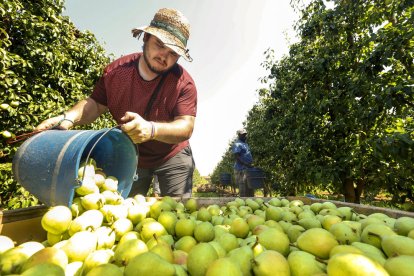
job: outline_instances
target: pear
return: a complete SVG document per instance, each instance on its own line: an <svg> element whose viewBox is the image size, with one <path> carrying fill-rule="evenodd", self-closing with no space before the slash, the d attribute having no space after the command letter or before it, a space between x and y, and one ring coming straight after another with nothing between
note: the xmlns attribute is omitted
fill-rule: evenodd
<svg viewBox="0 0 414 276"><path fill-rule="evenodd" d="M63 250L51 247L47 247L38 251L28 258L26 262L24 264L21 269L21 273L31 268L32 267L41 263L50 263L55 264L59 266L64 270L66 267L68 263L68 258L64 251Z"/></svg>
<svg viewBox="0 0 414 276"><path fill-rule="evenodd" d="M401 255L407 255L414 256L414 240L408 237L399 235L388 235L382 237L381 244L382 249L389 258Z"/></svg>
<svg viewBox="0 0 414 276"><path fill-rule="evenodd" d="M114 230L107 226L100 226L102 227L98 227L95 231L96 237L97 235L97 249L110 249L115 243L116 239L116 235Z"/></svg>
<svg viewBox="0 0 414 276"><path fill-rule="evenodd" d="M99 193L99 189L97 185L95 184L95 180L93 176L91 177L87 177L83 178L81 186L77 187L75 190L76 194L82 196L93 193Z"/></svg>
<svg viewBox="0 0 414 276"><path fill-rule="evenodd" d="M270 228L274 228L282 232L284 232L284 231L281 225L277 222L273 220L267 220L264 225L270 227Z"/></svg>
<svg viewBox="0 0 414 276"><path fill-rule="evenodd" d="M65 276L65 273L61 266L58 265L53 263L40 263L28 269L21 274L21 275L26 276L42 276L46 275L55 276Z"/></svg>
<svg viewBox="0 0 414 276"><path fill-rule="evenodd" d="M188 254L186 251L180 250L173 250L173 262L174 264L185 265L187 264L187 260Z"/></svg>
<svg viewBox="0 0 414 276"><path fill-rule="evenodd" d="M95 173L94 177L95 183L98 187L99 188L101 188L105 182L106 176L106 175L103 171L99 170L96 170Z"/></svg>
<svg viewBox="0 0 414 276"><path fill-rule="evenodd" d="M167 235L168 233L162 224L156 221L149 221L151 222L144 223L140 232L141 238L144 242L146 242L150 240L154 235L154 234L158 237L162 235Z"/></svg>
<svg viewBox="0 0 414 276"><path fill-rule="evenodd" d="M173 264L173 265L175 269L175 276L188 276L188 275L187 271L185 267L186 267L185 265Z"/></svg>
<svg viewBox="0 0 414 276"><path fill-rule="evenodd" d="M251 270L252 269L251 262L252 261L254 256L252 250L249 246L245 245L245 246L238 247L230 251L227 256L228 257L234 261L239 264L241 270L244 276L248 276L252 275Z"/></svg>
<svg viewBox="0 0 414 276"><path fill-rule="evenodd" d="M81 201L82 207L86 210L93 210L91 209L97 210L101 208L105 203L105 198L102 194L98 193L91 193L93 194L88 194L82 197L81 196Z"/></svg>
<svg viewBox="0 0 414 276"><path fill-rule="evenodd" d="M163 196L161 200L162 201L168 203L171 207L171 209L175 209L178 203L175 199L170 196Z"/></svg>
<svg viewBox="0 0 414 276"><path fill-rule="evenodd" d="M158 255L152 252L146 252L132 258L125 268L124 273L125 276L145 275L158 276L171 276L175 275L175 266L171 263L168 262L164 259Z"/></svg>
<svg viewBox="0 0 414 276"><path fill-rule="evenodd" d="M333 248L332 249L329 254L329 256L330 258L336 254L345 253L353 253L360 254L364 255L364 252L356 247L355 246L342 244L343 245L338 245Z"/></svg>
<svg viewBox="0 0 414 276"><path fill-rule="evenodd" d="M248 216L246 220L249 226L250 231L251 230L258 225L261 225L265 223L265 218L262 217L258 215L252 214Z"/></svg>
<svg viewBox="0 0 414 276"><path fill-rule="evenodd" d="M195 276L202 276L206 274L207 269L214 260L218 259L217 253L214 247L210 243L201 242L196 245L192 248L188 254L187 261L187 268L190 275Z"/></svg>
<svg viewBox="0 0 414 276"><path fill-rule="evenodd" d="M44 245L38 242L33 241L29 241L12 248L2 253L0 257L0 275L4 275L16 273L19 273L21 269L24 264L31 256L45 247Z"/></svg>
<svg viewBox="0 0 414 276"><path fill-rule="evenodd" d="M328 231L322 228L311 228L313 229L306 230L303 234L298 237L297 242L297 246L302 250L312 254L322 259L328 259L330 250L334 247L338 245L338 241L336 240L335 236Z"/></svg>
<svg viewBox="0 0 414 276"><path fill-rule="evenodd" d="M90 178L94 178L95 174L95 167L92 163L86 164L83 162L80 166L78 170L78 178L80 179L90 177Z"/></svg>
<svg viewBox="0 0 414 276"><path fill-rule="evenodd" d="M219 258L225 257L227 253L225 249L216 241L213 240L213 241L208 242L209 244L213 246L216 251L217 255L218 255L218 259Z"/></svg>
<svg viewBox="0 0 414 276"><path fill-rule="evenodd" d="M322 208L322 203L320 202L315 202L310 205L310 210L314 212L312 213L318 214L319 212Z"/></svg>
<svg viewBox="0 0 414 276"><path fill-rule="evenodd" d="M100 276L105 275L118 276L122 276L124 275L122 269L115 265L110 263L105 263L107 264L102 264L94 267L85 275L88 276Z"/></svg>
<svg viewBox="0 0 414 276"><path fill-rule="evenodd" d="M128 211L127 218L131 220L131 222L135 225L145 219L149 213L149 207L143 204L139 204L137 205L133 205L128 207Z"/></svg>
<svg viewBox="0 0 414 276"><path fill-rule="evenodd" d="M14 241L9 237L4 235L0 235L0 257L2 253L10 249L15 247Z"/></svg>
<svg viewBox="0 0 414 276"><path fill-rule="evenodd" d="M82 274L82 270L83 262L79 261L75 261L75 262L68 263L68 264L65 269L65 276L81 276Z"/></svg>
<svg viewBox="0 0 414 276"><path fill-rule="evenodd" d="M100 189L103 191L107 191L106 190L114 192L118 190L118 179L116 177L112 176L108 176L105 180L103 184L102 184Z"/></svg>
<svg viewBox="0 0 414 276"><path fill-rule="evenodd" d="M175 229L175 234L177 238L180 238L186 236L193 236L194 230L196 225L194 221L189 218L185 218L187 219L180 219L176 222Z"/></svg>
<svg viewBox="0 0 414 276"><path fill-rule="evenodd" d="M315 214L309 209L308 210L304 210L304 211L298 214L298 218L299 220L305 218L315 218ZM305 208L305 206L309 206L310 205L306 205L302 208Z"/></svg>
<svg viewBox="0 0 414 276"><path fill-rule="evenodd" d="M65 252L69 259L69 262L78 261L84 261L87 256L93 251L96 250L97 244L97 238L96 234L88 231L81 231L76 233L70 237L67 243L62 246L62 250Z"/></svg>
<svg viewBox="0 0 414 276"><path fill-rule="evenodd" d="M243 218L237 217L231 222L230 226L230 230L229 232L239 238L246 238L249 233L250 229L250 228L247 222Z"/></svg>
<svg viewBox="0 0 414 276"><path fill-rule="evenodd" d="M281 200L278 198L271 198L267 203L272 206L279 207L282 205Z"/></svg>
<svg viewBox="0 0 414 276"><path fill-rule="evenodd" d="M114 222L111 226L111 229L113 229L115 233L116 241L119 241L124 234L133 230L133 225L131 221L129 219L125 218L120 218Z"/></svg>
<svg viewBox="0 0 414 276"><path fill-rule="evenodd" d="M250 207L253 211L253 212L258 209L260 208L260 207L259 203L258 203L251 198L247 198L245 201L246 205Z"/></svg>
<svg viewBox="0 0 414 276"><path fill-rule="evenodd" d="M290 253L288 257L288 261L291 273L292 276L311 276L320 273L324 273L326 270L326 265L323 263L316 260L315 256L311 254L304 251L295 251Z"/></svg>
<svg viewBox="0 0 414 276"><path fill-rule="evenodd" d="M220 216L222 212L219 205L215 204L213 204L208 206L207 205L207 210L209 211L212 216Z"/></svg>
<svg viewBox="0 0 414 276"><path fill-rule="evenodd" d="M183 236L175 242L174 247L176 250L180 250L184 251L188 253L197 243L197 242L193 236Z"/></svg>
<svg viewBox="0 0 414 276"><path fill-rule="evenodd" d="M342 207L338 207L337 209L341 214L341 218L344 220L351 220L352 216L352 215L354 212L352 208L347 206L340 206Z"/></svg>
<svg viewBox="0 0 414 276"><path fill-rule="evenodd" d="M298 224L304 228L306 229L317 228L322 228L322 225L320 221L314 216L315 217L311 217L303 218L299 219Z"/></svg>
<svg viewBox="0 0 414 276"><path fill-rule="evenodd" d="M297 238L306 230L305 228L299 225L293 225L288 228L287 234L290 241L292 243L296 242Z"/></svg>
<svg viewBox="0 0 414 276"><path fill-rule="evenodd" d="M106 204L101 208L100 209L101 213L104 215L105 221L111 224L115 221L121 218L127 218L128 216L128 209L129 207L125 205L114 205Z"/></svg>
<svg viewBox="0 0 414 276"><path fill-rule="evenodd" d="M355 229L351 228L349 225L342 222L332 225L329 231L336 237L337 241L341 244L350 244L353 242L360 241L360 237Z"/></svg>
<svg viewBox="0 0 414 276"><path fill-rule="evenodd" d="M155 246L161 241L168 244L171 247L173 247L175 242L173 236L168 234L169 235L163 235L159 236L159 237L154 234L153 238L152 238L146 243L149 250L150 249Z"/></svg>
<svg viewBox="0 0 414 276"><path fill-rule="evenodd" d="M130 261L133 258L148 251L148 248L144 241L137 239L131 239L133 240L128 240L117 246L114 252L114 263L119 266L127 266Z"/></svg>
<svg viewBox="0 0 414 276"><path fill-rule="evenodd" d="M285 211L282 213L282 217L281 220L288 222L297 222L298 220L297 215L293 212L289 211Z"/></svg>
<svg viewBox="0 0 414 276"><path fill-rule="evenodd" d="M232 250L240 246L239 245L239 244L236 236L230 233L224 233L216 237L216 241L227 251L225 252L229 252Z"/></svg>
<svg viewBox="0 0 414 276"><path fill-rule="evenodd" d="M282 228L285 233L287 233L288 229L292 224L291 222L281 221L278 222L278 223Z"/></svg>
<svg viewBox="0 0 414 276"><path fill-rule="evenodd" d="M414 218L410 217L401 217L397 218L394 224L394 231L400 235L407 236L410 231L414 229Z"/></svg>
<svg viewBox="0 0 414 276"><path fill-rule="evenodd" d="M94 230L98 228L102 225L103 220L103 216L101 212L97 210L87 210L73 220L69 227L68 232L70 236L72 236L77 232L88 230Z"/></svg>
<svg viewBox="0 0 414 276"><path fill-rule="evenodd" d="M162 212L167 211L171 211L172 209L170 204L164 201L156 201L155 203L150 206L149 215L150 217L155 219L156 221L158 218L158 217Z"/></svg>
<svg viewBox="0 0 414 276"><path fill-rule="evenodd" d="M101 249L92 252L88 255L84 261L82 269L83 269L83 274L86 274L90 271L95 267L104 264L110 263L113 259L114 253L112 250L108 249Z"/></svg>
<svg viewBox="0 0 414 276"><path fill-rule="evenodd" d="M366 227L371 224L386 224L383 220L375 217L368 217L360 220L362 231Z"/></svg>
<svg viewBox="0 0 414 276"><path fill-rule="evenodd" d="M66 232L65 232L61 234L53 234L49 232L47 232L47 242L49 246L52 246L61 241L64 240L68 239L70 236L67 230Z"/></svg>
<svg viewBox="0 0 414 276"><path fill-rule="evenodd" d="M252 260L252 267L254 275L258 276L267 275L290 276L290 269L289 264L285 257L277 251L271 250L266 250L261 253Z"/></svg>
<svg viewBox="0 0 414 276"><path fill-rule="evenodd" d="M369 258L365 256L360 254L350 253L346 253L342 254L337 254L328 260L327 271L328 275L342 275L363 276L368 275L385 276L389 275L385 269L380 264Z"/></svg>
<svg viewBox="0 0 414 276"><path fill-rule="evenodd" d="M233 259L226 257L221 258L217 259L211 263L208 267L205 275L208 276L219 276L223 275L236 276L243 276L243 274L241 270L239 265Z"/></svg>
<svg viewBox="0 0 414 276"><path fill-rule="evenodd" d="M330 229L333 225L338 223L342 221L341 217L340 217L336 215L325 215L321 223L323 228L329 231Z"/></svg>
<svg viewBox="0 0 414 276"><path fill-rule="evenodd" d="M212 217L211 213L207 210L207 208L203 206L203 207L200 208L197 212L197 220L203 221L207 221L210 222L212 218Z"/></svg>
<svg viewBox="0 0 414 276"><path fill-rule="evenodd" d="M117 192L106 190L99 193L103 196L105 205L106 204L113 205L119 205L123 203L124 201L123 197L116 191Z"/></svg>
<svg viewBox="0 0 414 276"><path fill-rule="evenodd" d="M75 218L82 214L85 210L82 205L81 202L81 197L75 197L73 200L71 205L70 206L71 211L73 219L74 218Z"/></svg>
<svg viewBox="0 0 414 276"><path fill-rule="evenodd" d="M414 256L401 255L399 256L387 259L383 266L386 269L390 276L409 276L413 275L414 267Z"/></svg>
<svg viewBox="0 0 414 276"><path fill-rule="evenodd" d="M386 256L384 254L382 250L372 245L361 242L353 242L351 245L361 250L364 254L366 256L381 264L382 265L384 264L386 260Z"/></svg>
<svg viewBox="0 0 414 276"><path fill-rule="evenodd" d="M56 235L64 233L68 228L72 221L72 214L71 209L66 206L56 206L51 208L43 215L41 220L41 224L44 230L51 233Z"/></svg>
<svg viewBox="0 0 414 276"><path fill-rule="evenodd" d="M194 236L197 241L200 242L208 242L213 240L215 236L214 227L209 221L203 221L195 226L194 232Z"/></svg>
<svg viewBox="0 0 414 276"><path fill-rule="evenodd" d="M158 217L157 221L162 224L169 234L174 235L175 235L175 226L178 219L177 218L176 214L171 211L162 211Z"/></svg>
<svg viewBox="0 0 414 276"><path fill-rule="evenodd" d="M365 243L370 244L377 247L381 249L381 239L383 236L390 235L397 235L390 227L385 224L381 224L374 223L367 225L363 230L361 234L361 241Z"/></svg>
<svg viewBox="0 0 414 276"><path fill-rule="evenodd" d="M329 201L326 201L322 203L321 210L326 209L335 209L336 211L337 207L333 202Z"/></svg>
<svg viewBox="0 0 414 276"><path fill-rule="evenodd" d="M174 258L173 251L171 247L168 243L157 238L157 244L150 249L149 251L154 253L158 255L168 262L171 263L175 262L174 261Z"/></svg>
<svg viewBox="0 0 414 276"><path fill-rule="evenodd" d="M269 250L273 250L277 251L282 254L282 255L287 256L289 252L289 244L290 242L288 236L284 233L283 233L276 229L272 228L268 228L262 232L257 236L258 238L258 242L267 249Z"/></svg>
<svg viewBox="0 0 414 276"><path fill-rule="evenodd" d="M282 206L284 206L284 207L289 205L289 203L290 203L288 199L284 198L282 198L281 201Z"/></svg>
<svg viewBox="0 0 414 276"><path fill-rule="evenodd" d="M408 237L412 239L414 239L414 228L413 230L409 231L407 235L407 237Z"/></svg>
<svg viewBox="0 0 414 276"><path fill-rule="evenodd" d="M185 208L189 214L190 213L191 213L197 210L198 210L198 205L197 200L193 198L190 198L186 200L184 204Z"/></svg>

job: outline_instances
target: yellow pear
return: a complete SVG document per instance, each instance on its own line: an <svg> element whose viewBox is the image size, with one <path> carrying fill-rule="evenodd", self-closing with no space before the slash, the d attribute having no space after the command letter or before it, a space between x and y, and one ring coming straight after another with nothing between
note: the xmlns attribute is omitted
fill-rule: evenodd
<svg viewBox="0 0 414 276"><path fill-rule="evenodd" d="M390 276L409 276L413 275L414 267L414 256L402 255L401 256L393 257L386 260L383 266L386 269Z"/></svg>
<svg viewBox="0 0 414 276"><path fill-rule="evenodd" d="M285 257L277 251L271 250L266 250L261 253L254 258L252 262L252 268L255 276L275 275L282 276L290 276L290 269L289 264Z"/></svg>
<svg viewBox="0 0 414 276"><path fill-rule="evenodd" d="M389 275L382 265L364 255L352 253L345 253L343 254L337 254L330 258L327 265L327 271L328 275L333 276L345 275L354 276L364 276L368 275L383 276L387 276Z"/></svg>
<svg viewBox="0 0 414 276"><path fill-rule="evenodd" d="M187 259L187 268L190 275L195 276L204 276L210 264L218 258L217 252L213 246L209 243L201 242L196 245L192 248L188 254Z"/></svg>
<svg viewBox="0 0 414 276"><path fill-rule="evenodd" d="M206 271L206 276L219 276L223 275L234 276L243 276L243 274L237 262L230 258L226 257L222 257L222 258L217 259L211 263L208 267Z"/></svg>
<svg viewBox="0 0 414 276"><path fill-rule="evenodd" d="M303 250L316 256L323 259L329 259L329 253L331 249L339 244L334 235L327 230L322 228L312 228L307 230L299 236L296 242L299 249Z"/></svg>
<svg viewBox="0 0 414 276"><path fill-rule="evenodd" d="M124 275L127 276L144 275L159 276L174 276L176 271L174 264L168 262L164 259L158 255L152 252L145 252L131 259L129 263L125 266Z"/></svg>
<svg viewBox="0 0 414 276"><path fill-rule="evenodd" d="M55 264L59 266L64 270L66 267L68 263L68 258L66 254L63 250L51 247L47 247L40 250L35 253L30 257L27 260L24 264L21 269L21 273L27 270L32 267L41 263L50 263Z"/></svg>

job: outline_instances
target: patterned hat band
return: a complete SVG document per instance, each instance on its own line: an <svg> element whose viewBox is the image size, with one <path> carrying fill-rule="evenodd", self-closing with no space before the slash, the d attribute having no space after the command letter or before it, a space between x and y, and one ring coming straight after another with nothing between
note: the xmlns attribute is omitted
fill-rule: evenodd
<svg viewBox="0 0 414 276"><path fill-rule="evenodd" d="M152 20L150 24L150 26L156 27L168 32L175 36L176 38L182 42L185 47L187 44L187 38L183 35L181 31L173 26L170 25L163 22Z"/></svg>

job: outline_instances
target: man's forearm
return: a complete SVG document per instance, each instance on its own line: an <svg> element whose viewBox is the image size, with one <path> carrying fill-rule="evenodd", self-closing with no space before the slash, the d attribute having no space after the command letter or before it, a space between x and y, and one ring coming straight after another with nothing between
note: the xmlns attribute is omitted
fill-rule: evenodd
<svg viewBox="0 0 414 276"><path fill-rule="evenodd" d="M106 111L106 107L98 103L91 98L89 98L80 101L67 111L65 112L66 118L71 120L77 125L82 125L89 124L95 121L100 115Z"/></svg>
<svg viewBox="0 0 414 276"><path fill-rule="evenodd" d="M154 138L155 140L170 144L176 144L183 141L187 140L191 137L193 130L195 118L192 116L181 116L176 118L173 122L166 123L160 122L153 122L154 126Z"/></svg>

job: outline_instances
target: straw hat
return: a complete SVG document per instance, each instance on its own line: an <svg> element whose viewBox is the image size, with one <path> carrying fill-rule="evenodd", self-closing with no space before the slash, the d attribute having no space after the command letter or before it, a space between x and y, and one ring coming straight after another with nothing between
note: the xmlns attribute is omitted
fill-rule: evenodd
<svg viewBox="0 0 414 276"><path fill-rule="evenodd" d="M132 29L132 33L134 37L139 37L144 32L148 33L155 36L160 39L163 43L185 59L190 62L193 60L187 51L190 51L186 48L188 39L189 39L190 25L188 19L180 12L174 9L166 8L161 8L155 15L149 26L145 26Z"/></svg>

